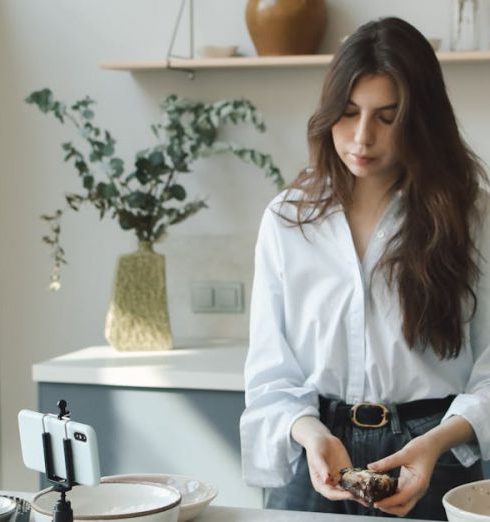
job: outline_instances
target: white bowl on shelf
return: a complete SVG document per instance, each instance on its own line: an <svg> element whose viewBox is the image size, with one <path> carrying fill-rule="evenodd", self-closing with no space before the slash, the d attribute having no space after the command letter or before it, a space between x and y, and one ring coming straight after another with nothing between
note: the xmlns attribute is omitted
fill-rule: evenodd
<svg viewBox="0 0 490 522"><path fill-rule="evenodd" d="M201 57L206 58L224 58L234 56L236 55L239 46L233 45L227 45L223 46L213 45L206 45L198 48L198 53Z"/></svg>
<svg viewBox="0 0 490 522"><path fill-rule="evenodd" d="M447 516L449 522L490 522L490 480L486 479L461 485L450 490L444 495L442 500Z"/></svg>
<svg viewBox="0 0 490 522"><path fill-rule="evenodd" d="M120 483L102 483L96 486L76 486L65 495L71 504L74 521L81 520L97 521L134 522L177 522L180 504L182 498L177 489L160 484ZM38 522L51 522L53 508L61 494L48 487L35 495L31 504L31 520Z"/></svg>
<svg viewBox="0 0 490 522"><path fill-rule="evenodd" d="M218 489L209 484L194 478L180 475L162 474L124 474L102 477L101 482L105 483L110 482L156 484L173 487L178 490L182 497L178 519L178 522L184 522L190 520L200 514L218 494Z"/></svg>

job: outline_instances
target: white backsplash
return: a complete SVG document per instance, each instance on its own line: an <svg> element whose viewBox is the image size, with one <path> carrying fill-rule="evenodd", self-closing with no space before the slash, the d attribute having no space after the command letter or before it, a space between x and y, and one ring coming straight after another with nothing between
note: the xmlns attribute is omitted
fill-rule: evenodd
<svg viewBox="0 0 490 522"><path fill-rule="evenodd" d="M244 338L248 336L249 299L253 273L253 253L256 236L173 236L155 247L156 251L165 255L166 262L169 308L173 335L177 337L195 336L200 337L233 337ZM242 282L244 286L244 299L245 307L243 313L224 313L216 314L191 312L191 296L190 285L192 281Z"/></svg>

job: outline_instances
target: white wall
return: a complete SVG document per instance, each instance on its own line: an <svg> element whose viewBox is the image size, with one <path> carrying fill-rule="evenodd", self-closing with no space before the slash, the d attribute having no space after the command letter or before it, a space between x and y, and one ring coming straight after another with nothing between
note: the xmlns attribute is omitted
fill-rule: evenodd
<svg viewBox="0 0 490 522"><path fill-rule="evenodd" d="M32 363L87 346L104 343L103 327L117 255L133 250L136 241L110 220L100 222L92 208L65 215L63 241L70 265L64 270L62 291L54 295L46 291L50 267L48 251L40 239L46 230L38 215L56 209L63 201L62 192L79 189L74 170L63 163L59 144L69 138L69 130L22 101L34 89L50 86L61 99L72 101L88 94L97 100L97 121L112 131L122 155L128 161L135 151L152 143L149 124L158 118L158 101L170 92L206 100L237 96L248 96L264 114L269 128L265 137L245 130L239 138L250 145L272 153L289 181L306 162L305 124L316 102L324 72L319 69L203 71L192 82L181 72L124 73L99 70L97 64L104 61L159 58L164 57L179 4L178 0L0 0L0 184L1 255L0 260L0 387L2 488L35 489L35 474L23 468L17 440L16 415L20 408L36 406L35 388L29 376ZM199 164L188 180L189 192L209 197L210 209L173 228L158 250L167 255L169 291L172 324L175 335L246 337L248 314L225 316L192 315L189 304L189 280L207 279L244 281L248 300L252 271L252 249L262 209L275 192L271 184L253 169L230 159ZM450 0L330 0L329 4L329 26L323 49L332 50L339 38L370 18L394 13L416 24L427 36L441 36L448 47ZM454 106L471 145L490 164L489 121L490 65L486 64L443 66ZM254 53L243 19L245 0L196 0L196 48L206 43L239 43L242 53ZM489 0L482 0L482 46L489 47ZM180 34L177 51L185 52L186 34Z"/></svg>

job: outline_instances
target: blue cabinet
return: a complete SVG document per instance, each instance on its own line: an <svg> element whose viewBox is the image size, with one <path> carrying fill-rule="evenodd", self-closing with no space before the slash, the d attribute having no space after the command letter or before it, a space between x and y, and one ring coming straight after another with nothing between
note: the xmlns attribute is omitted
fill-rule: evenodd
<svg viewBox="0 0 490 522"><path fill-rule="evenodd" d="M262 507L262 493L261 489L248 487L242 482L240 455L239 420L244 407L244 393L239 391L226 391L183 389L163 389L38 382L39 410L45 412L56 412L56 402L62 398L67 401L74 420L92 425L97 433L102 475L133 473L158 473L188 475L209 482L219 489L215 504L245 507Z"/></svg>

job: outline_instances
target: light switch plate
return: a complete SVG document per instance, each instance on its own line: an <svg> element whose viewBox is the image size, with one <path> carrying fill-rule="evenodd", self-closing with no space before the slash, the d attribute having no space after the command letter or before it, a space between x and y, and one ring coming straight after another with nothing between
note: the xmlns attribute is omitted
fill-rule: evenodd
<svg viewBox="0 0 490 522"><path fill-rule="evenodd" d="M200 281L191 283L191 305L193 313L240 313L244 312L243 284L239 282Z"/></svg>
<svg viewBox="0 0 490 522"><path fill-rule="evenodd" d="M193 283L191 286L191 294L192 310L195 312L205 312L212 309L214 306L214 292L212 286L206 283Z"/></svg>

